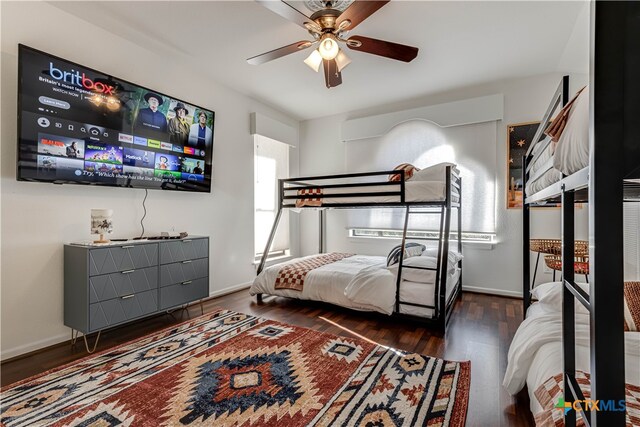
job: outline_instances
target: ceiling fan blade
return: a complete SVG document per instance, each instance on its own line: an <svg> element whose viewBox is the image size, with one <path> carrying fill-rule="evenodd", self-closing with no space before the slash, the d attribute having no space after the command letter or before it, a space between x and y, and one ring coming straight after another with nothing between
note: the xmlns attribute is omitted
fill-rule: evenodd
<svg viewBox="0 0 640 427"><path fill-rule="evenodd" d="M405 62L410 62L416 58L419 49L415 47L370 38L361 36L354 36L349 38L347 45L351 49L381 56ZM354 43L348 43L352 41L360 42L360 46L355 46Z"/></svg>
<svg viewBox="0 0 640 427"><path fill-rule="evenodd" d="M342 84L341 74L338 70L337 65L335 60L323 60L323 65L325 78L325 82L328 89L329 88L334 87Z"/></svg>
<svg viewBox="0 0 640 427"><path fill-rule="evenodd" d="M259 55L255 56L246 60L250 65L259 65L278 58L303 50L311 46L314 42L303 40Z"/></svg>
<svg viewBox="0 0 640 427"><path fill-rule="evenodd" d="M341 13L337 20L336 27L340 27L340 25L343 21L348 20L351 22L348 26L345 23L344 30L351 30L386 4L390 0L379 1L359 0L355 0L348 8Z"/></svg>
<svg viewBox="0 0 640 427"><path fill-rule="evenodd" d="M254 0L258 3L286 19L297 24L306 29L318 33L322 32L322 28L313 20L285 2L278 0Z"/></svg>

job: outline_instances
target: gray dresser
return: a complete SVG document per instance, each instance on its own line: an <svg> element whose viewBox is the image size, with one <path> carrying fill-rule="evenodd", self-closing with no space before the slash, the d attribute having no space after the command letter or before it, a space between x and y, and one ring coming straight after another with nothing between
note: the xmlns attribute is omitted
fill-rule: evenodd
<svg viewBox="0 0 640 427"><path fill-rule="evenodd" d="M104 246L68 244L64 246L64 325L84 334L92 333L208 297L209 293L209 238L198 236L177 240L140 241Z"/></svg>

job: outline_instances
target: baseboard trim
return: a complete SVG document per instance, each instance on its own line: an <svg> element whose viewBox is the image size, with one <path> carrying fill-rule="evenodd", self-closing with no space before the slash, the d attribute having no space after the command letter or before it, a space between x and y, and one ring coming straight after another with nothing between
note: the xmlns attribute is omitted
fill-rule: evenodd
<svg viewBox="0 0 640 427"><path fill-rule="evenodd" d="M0 354L0 360L4 363L16 358L26 357L33 353L36 353L47 348L70 342L70 332L67 333L58 335L31 343L1 351ZM249 288L253 282L246 282L223 289L214 291L210 293L206 300L212 299L218 297L239 291L240 290ZM192 304L199 304L197 302Z"/></svg>
<svg viewBox="0 0 640 427"><path fill-rule="evenodd" d="M492 288L488 288L471 286L463 286L461 290L468 292L496 295L509 297L522 299L522 293L517 291L501 290Z"/></svg>
<svg viewBox="0 0 640 427"><path fill-rule="evenodd" d="M3 363L15 358L39 351L46 348L58 345L64 342L69 342L71 333L67 333L51 337L31 343L16 347L0 352L0 358Z"/></svg>
<svg viewBox="0 0 640 427"><path fill-rule="evenodd" d="M222 296L239 291L240 290L247 289L251 286L253 282L247 282L236 285L221 290L213 291L215 292L210 292L208 299L211 299Z"/></svg>

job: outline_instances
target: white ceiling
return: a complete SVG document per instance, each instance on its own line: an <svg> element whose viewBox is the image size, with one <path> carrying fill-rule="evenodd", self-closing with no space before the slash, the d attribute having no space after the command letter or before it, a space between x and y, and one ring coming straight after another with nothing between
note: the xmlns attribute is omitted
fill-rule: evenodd
<svg viewBox="0 0 640 427"><path fill-rule="evenodd" d="M310 51L300 52L257 66L246 64L246 58L301 40L308 39L306 31L253 1L167 2L83 2L80 8L77 2L51 2L57 7L104 28L141 46L205 70L216 81L302 120L392 103L480 83L552 72L588 72L588 3L579 1L565 2L478 2L392 1L357 27L352 33L414 46L420 49L418 57L409 64L346 49L353 62L342 71L343 85L330 89L325 88L322 72L316 74L302 62Z"/></svg>

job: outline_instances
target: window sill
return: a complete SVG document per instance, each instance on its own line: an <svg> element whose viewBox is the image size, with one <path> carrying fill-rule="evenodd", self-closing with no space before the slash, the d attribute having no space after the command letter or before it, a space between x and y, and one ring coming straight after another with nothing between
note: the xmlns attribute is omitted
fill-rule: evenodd
<svg viewBox="0 0 640 427"><path fill-rule="evenodd" d="M281 255L279 256L267 258L266 263L265 261L265 266L271 265L276 263L288 261L294 258L293 256L289 255ZM260 260L257 260L252 262L252 266L256 267L260 264Z"/></svg>

